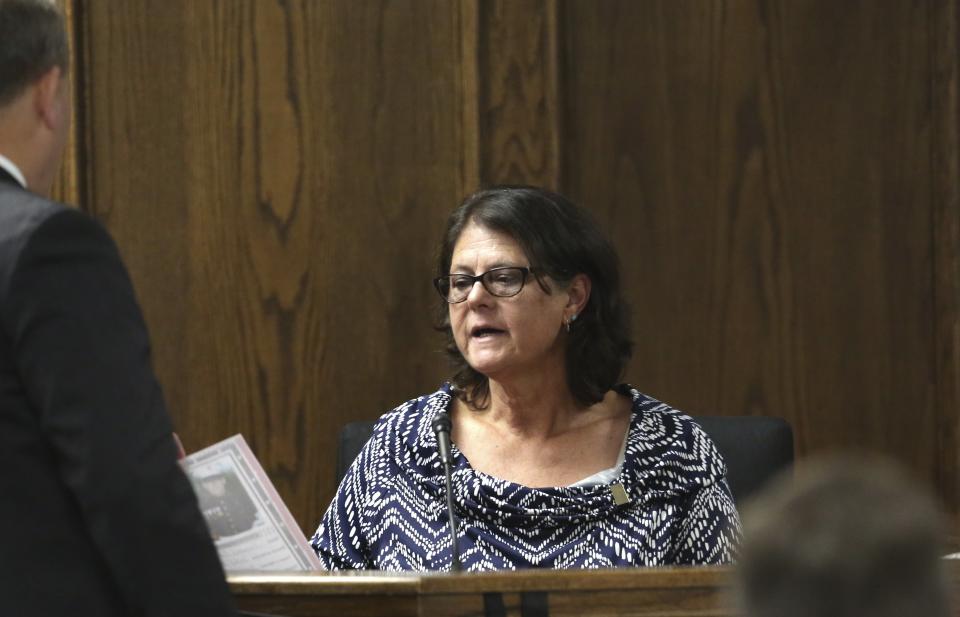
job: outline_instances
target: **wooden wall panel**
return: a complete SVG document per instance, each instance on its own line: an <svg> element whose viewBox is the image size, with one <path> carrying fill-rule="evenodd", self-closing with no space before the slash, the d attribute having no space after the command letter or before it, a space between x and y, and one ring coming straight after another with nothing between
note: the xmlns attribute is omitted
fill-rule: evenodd
<svg viewBox="0 0 960 617"><path fill-rule="evenodd" d="M708 2L531 0L273 1L199 2L180 0L102 3L71 0L82 49L81 136L75 159L79 199L115 233L135 281L153 337L157 369L188 450L242 431L308 534L332 496L336 430L348 420L374 417L400 401L433 389L446 371L431 324L433 252L447 212L480 182L522 182L556 186L596 213L621 251L637 346L628 381L694 414L775 414L793 422L801 454L834 447L867 446L895 455L934 483L956 511L960 442L960 213L958 195L956 0L857 4L817 0Z"/></svg>
<svg viewBox="0 0 960 617"><path fill-rule="evenodd" d="M278 3L261 2L199 3L92 5L91 23L97 34L92 50L94 204L119 241L139 290L155 344L155 359L174 417L189 450L240 431L245 435L305 531L311 532L332 495L336 431L348 420L376 417L397 403L435 388L443 374L439 340L431 328L433 252L444 218L465 189L460 159L464 144L459 7L448 2Z"/></svg>
<svg viewBox="0 0 960 617"><path fill-rule="evenodd" d="M936 368L936 391L940 442L940 486L946 502L952 504L956 519L954 527L954 545L960 545L960 95L960 49L957 38L960 33L960 12L955 2L937 3L931 14L935 30L931 42L931 55L935 64L935 78L932 89L933 157L934 188L932 204L933 211L934 325Z"/></svg>
<svg viewBox="0 0 960 617"><path fill-rule="evenodd" d="M555 0L495 0L481 4L477 50L480 76L479 91L480 177L484 184L530 184L555 188L561 184L561 129L559 111L560 64L557 4Z"/></svg>
<svg viewBox="0 0 960 617"><path fill-rule="evenodd" d="M86 177L82 159L84 151L85 137L84 130L86 126L84 114L86 107L84 100L86 92L84 80L84 73L86 66L84 59L84 40L79 35L82 29L81 5L75 0L57 0L57 5L63 13L68 39L70 59L70 79L74 103L73 123L65 146L61 165L51 190L51 196L54 200L83 209L83 184Z"/></svg>
<svg viewBox="0 0 960 617"><path fill-rule="evenodd" d="M185 327L191 317L186 300L190 294L189 195L192 171L185 162L187 125L183 109L184 30L182 7L176 3L155 3L133 2L108 5L96 2L85 4L89 46L87 75L89 138L87 157L89 168L87 210L101 220L114 235L130 271L152 336L154 359L174 420L180 420L185 414L211 417L206 411L199 413L191 407L192 394L182 387L196 369L191 363L189 334ZM190 430L176 421L189 449L200 444ZM215 358L205 358L201 366L215 362Z"/></svg>
<svg viewBox="0 0 960 617"><path fill-rule="evenodd" d="M933 483L937 480L938 422L932 386L935 380L931 274L933 178L931 156L930 86L934 72L927 42L934 26L928 3L839 4L824 0L751 3L635 2L565 3L563 20L578 27L567 29L564 115L566 187L573 197L593 208L612 230L624 258L625 280L634 302L637 349L628 377L646 390L694 413L778 415L793 423L800 452L855 446L879 449L901 458Z"/></svg>

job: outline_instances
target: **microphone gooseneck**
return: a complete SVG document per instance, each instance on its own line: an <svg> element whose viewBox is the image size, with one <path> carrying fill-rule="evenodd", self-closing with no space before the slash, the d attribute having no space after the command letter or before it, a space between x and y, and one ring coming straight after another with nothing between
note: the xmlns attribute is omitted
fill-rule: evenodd
<svg viewBox="0 0 960 617"><path fill-rule="evenodd" d="M463 570L460 560L457 531L456 518L454 509L453 486L451 470L452 460L450 432L452 425L448 412L440 412L432 422L432 428L436 436L439 447L439 451L444 470L449 525L451 538L452 558L451 571L456 572Z"/></svg>

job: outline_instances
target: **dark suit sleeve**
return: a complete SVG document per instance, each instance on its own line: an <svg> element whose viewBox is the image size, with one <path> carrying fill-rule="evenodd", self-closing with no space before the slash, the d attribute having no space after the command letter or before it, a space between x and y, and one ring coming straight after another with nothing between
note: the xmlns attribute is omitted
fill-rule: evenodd
<svg viewBox="0 0 960 617"><path fill-rule="evenodd" d="M148 337L130 281L112 240L100 226L77 211L62 211L48 218L31 236L20 255L10 281L7 306L2 307L11 324L17 366L31 404L38 411L41 427L57 454L62 479L79 504L86 527L112 571L129 607L142 607L146 615L233 615L231 600L218 559L189 483L177 462L171 423L150 364Z"/></svg>

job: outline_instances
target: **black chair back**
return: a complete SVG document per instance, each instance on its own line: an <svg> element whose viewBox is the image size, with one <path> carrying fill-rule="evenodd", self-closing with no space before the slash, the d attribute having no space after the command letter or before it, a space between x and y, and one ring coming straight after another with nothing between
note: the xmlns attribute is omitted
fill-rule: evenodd
<svg viewBox="0 0 960 617"><path fill-rule="evenodd" d="M723 457L728 469L727 480L736 503L739 507L779 472L790 467L794 459L793 433L790 425L784 419L758 416L697 416L693 418L710 437Z"/></svg>
<svg viewBox="0 0 960 617"><path fill-rule="evenodd" d="M728 482L736 503L741 506L747 498L763 486L770 478L791 465L794 457L793 434L790 425L782 419L756 416L697 416L693 419L701 426L714 442L724 459L728 469ZM341 481L347 470L372 434L374 421L357 421L345 425L339 434L337 466L337 484Z"/></svg>
<svg viewBox="0 0 960 617"><path fill-rule="evenodd" d="M361 450L371 436L375 421L357 421L346 424L339 433L338 444L336 476L336 484L339 485L345 475L347 470L359 454Z"/></svg>

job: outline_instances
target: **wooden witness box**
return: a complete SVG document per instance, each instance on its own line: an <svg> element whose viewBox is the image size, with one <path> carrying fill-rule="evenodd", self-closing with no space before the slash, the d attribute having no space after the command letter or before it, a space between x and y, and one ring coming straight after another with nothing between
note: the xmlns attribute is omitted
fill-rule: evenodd
<svg viewBox="0 0 960 617"><path fill-rule="evenodd" d="M233 575L228 578L240 610L292 617L336 616L341 617L485 617L641 616L646 617L736 617L732 569L724 567L678 568L549 571L543 570L466 574L361 572L349 574L329 574L325 573ZM960 560L949 560L945 563L955 597L960 598ZM960 616L955 604L954 615Z"/></svg>

